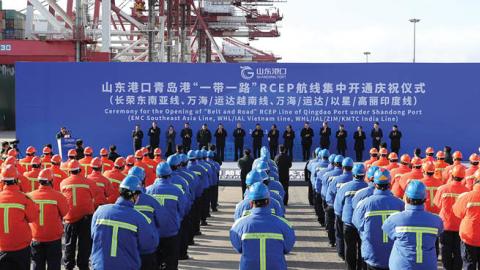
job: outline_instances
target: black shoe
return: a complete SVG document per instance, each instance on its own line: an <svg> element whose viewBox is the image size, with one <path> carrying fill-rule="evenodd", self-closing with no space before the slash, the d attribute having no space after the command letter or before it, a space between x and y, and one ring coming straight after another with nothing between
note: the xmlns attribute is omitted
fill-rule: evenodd
<svg viewBox="0 0 480 270"><path fill-rule="evenodd" d="M181 255L179 258L179 260L188 260L191 258L187 255L189 254L184 254L186 255Z"/></svg>
<svg viewBox="0 0 480 270"><path fill-rule="evenodd" d="M201 221L201 226L208 226L208 223L205 221Z"/></svg>
<svg viewBox="0 0 480 270"><path fill-rule="evenodd" d="M218 212L218 209L216 208L212 208L212 212Z"/></svg>
<svg viewBox="0 0 480 270"><path fill-rule="evenodd" d="M336 248L336 244L334 243L330 243L330 247L334 248L335 246Z"/></svg>
<svg viewBox="0 0 480 270"><path fill-rule="evenodd" d="M209 214L208 213L207 218L210 218L212 216Z"/></svg>
<svg viewBox="0 0 480 270"><path fill-rule="evenodd" d="M202 232L200 231L197 232L193 235L197 236L201 236L202 234Z"/></svg>

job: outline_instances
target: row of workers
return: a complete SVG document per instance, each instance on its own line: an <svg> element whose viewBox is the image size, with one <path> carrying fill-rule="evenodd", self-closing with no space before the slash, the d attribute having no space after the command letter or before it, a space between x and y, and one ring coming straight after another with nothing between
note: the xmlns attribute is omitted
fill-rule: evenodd
<svg viewBox="0 0 480 270"><path fill-rule="evenodd" d="M291 225L285 217L286 208L283 202L286 195L284 188L279 180L279 173L277 165L274 161L270 159L270 153L266 147L262 147L260 151L260 157L253 162L252 169L247 175L246 180L246 184L247 188L244 194L244 199L236 205L234 216L234 223L230 231L230 237L233 248L241 255L240 265L239 269L244 270L258 269L263 270L270 269L287 270L287 263L285 257L293 248L295 243L295 235L294 230Z"/></svg>
<svg viewBox="0 0 480 270"><path fill-rule="evenodd" d="M57 173L62 172L60 162L52 158L52 167L44 169L33 161L38 157L33 156L28 171L21 175L19 168L23 168L12 153L1 166L1 175L0 208L3 213L0 217L0 224L4 226L0 233L0 269L29 269L33 259L33 269L60 269L62 258L61 237L65 235L65 245L63 262L66 269L73 269L76 265L80 269L89 269L89 259L95 269L156 269L160 266L166 269L177 269L179 259L188 259L187 249L189 245L194 244L194 236L201 234L200 225L206 225L215 192L218 192L218 175L220 168L219 164L212 160L213 152L197 149L186 154L176 154L156 166L156 179L151 185L147 185L147 172L142 165L143 155L136 154L136 160L124 175L126 160L120 157L116 160L112 169L102 173L104 163L98 158L92 158L89 168L93 171L85 177L84 172L85 168L69 152L70 159L66 166L68 176L55 182ZM26 178L24 174L38 171L38 176ZM134 212L127 210L133 208Z"/></svg>
<svg viewBox="0 0 480 270"><path fill-rule="evenodd" d="M480 233L474 230L474 223L480 221L480 173L478 169L478 156L474 153L470 158L471 167L467 169L462 163L461 152L454 152L454 164L440 169L436 165L444 161L442 155L437 155L438 160L433 160L433 154L422 160L418 157L411 158L407 155L401 156L401 164L393 167L396 161L393 157L388 162L385 148L380 150L380 159L373 150L371 159L362 164L354 164L351 159L336 155L330 155L327 150L315 149L316 157L307 164L309 180L312 186L315 210L320 224L326 228L331 246L337 248L338 255L344 260L348 269L437 269L438 244L437 237L440 239L442 260L445 269L465 269L478 269L480 262ZM467 173L473 176L472 185L468 180Z"/></svg>

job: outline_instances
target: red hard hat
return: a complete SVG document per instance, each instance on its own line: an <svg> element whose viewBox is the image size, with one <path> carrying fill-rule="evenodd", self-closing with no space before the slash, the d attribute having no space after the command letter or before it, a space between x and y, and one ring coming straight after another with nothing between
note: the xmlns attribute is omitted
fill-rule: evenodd
<svg viewBox="0 0 480 270"><path fill-rule="evenodd" d="M427 153L425 154L433 154L434 153L434 149L432 147L428 147L425 152Z"/></svg>
<svg viewBox="0 0 480 270"><path fill-rule="evenodd" d="M438 151L436 154L437 159L444 159L445 157L445 153L442 151Z"/></svg>
<svg viewBox="0 0 480 270"><path fill-rule="evenodd" d="M470 155L469 160L469 161L473 163L475 162L479 162L480 160L480 156L479 158L478 154L474 153Z"/></svg>
<svg viewBox="0 0 480 270"><path fill-rule="evenodd" d="M436 168L435 167L434 163L430 161L423 164L423 171L427 173L434 173Z"/></svg>
<svg viewBox="0 0 480 270"><path fill-rule="evenodd" d="M388 159L391 160L398 160L398 156L395 152L391 152L388 156Z"/></svg>
<svg viewBox="0 0 480 270"><path fill-rule="evenodd" d="M18 174L17 171L16 167L13 165L8 165L4 167L1 173L2 181L14 180L16 179Z"/></svg>
<svg viewBox="0 0 480 270"><path fill-rule="evenodd" d="M452 176L454 177L461 178L465 178L465 173L466 175L465 168L465 167L461 165L455 165L452 170Z"/></svg>
<svg viewBox="0 0 480 270"><path fill-rule="evenodd" d="M47 168L48 169L43 169L39 174L38 179L41 180L45 180L52 181L54 175L52 170Z"/></svg>
<svg viewBox="0 0 480 270"><path fill-rule="evenodd" d="M412 166L414 167L418 167L422 166L422 162L423 163L421 158L417 157L414 157L411 161Z"/></svg>
<svg viewBox="0 0 480 270"><path fill-rule="evenodd" d="M137 150L135 153L135 156L134 157L138 159L143 157L143 152L141 150Z"/></svg>
<svg viewBox="0 0 480 270"><path fill-rule="evenodd" d="M8 156L17 157L18 154L16 150L14 149L10 149L7 153Z"/></svg>
<svg viewBox="0 0 480 270"><path fill-rule="evenodd" d="M45 154L51 154L52 151L51 150L49 147L44 147L42 151L44 155Z"/></svg>
<svg viewBox="0 0 480 270"><path fill-rule="evenodd" d="M376 154L378 154L378 150L375 148L371 148L369 152L371 155Z"/></svg>
<svg viewBox="0 0 480 270"><path fill-rule="evenodd" d="M70 157L76 157L77 155L77 153L75 149L70 149L72 150L69 150L67 154L69 158Z"/></svg>
<svg viewBox="0 0 480 270"><path fill-rule="evenodd" d="M144 156L148 156L149 152L150 151L146 148L143 148L143 154Z"/></svg>
<svg viewBox="0 0 480 270"><path fill-rule="evenodd" d="M129 165L134 165L135 161L135 157L131 155L129 155L126 159L126 164Z"/></svg>
<svg viewBox="0 0 480 270"><path fill-rule="evenodd" d="M93 149L90 147L86 147L84 150L84 154L89 156L93 155Z"/></svg>
<svg viewBox="0 0 480 270"><path fill-rule="evenodd" d="M28 148L27 146L26 153L29 154L33 154L37 151L36 150L33 146L29 146Z"/></svg>
<svg viewBox="0 0 480 270"><path fill-rule="evenodd" d="M154 153L155 156L157 156L161 155L161 149L159 148L155 148Z"/></svg>
<svg viewBox="0 0 480 270"><path fill-rule="evenodd" d="M53 157L52 155L51 162L55 164L60 164L62 160L60 156L58 155L54 155Z"/></svg>
<svg viewBox="0 0 480 270"><path fill-rule="evenodd" d="M95 168L101 168L102 166L102 162L100 158L96 157L95 158L94 157L90 163L90 167Z"/></svg>
<svg viewBox="0 0 480 270"><path fill-rule="evenodd" d="M107 156L108 155L108 151L104 148L101 148L100 152L100 156Z"/></svg>
<svg viewBox="0 0 480 270"><path fill-rule="evenodd" d="M121 157L119 157L115 160L114 165L115 167L119 168L124 167L126 162L125 158Z"/></svg>
<svg viewBox="0 0 480 270"><path fill-rule="evenodd" d="M31 165L40 165L41 163L41 159L38 157L33 157L31 161Z"/></svg>
<svg viewBox="0 0 480 270"><path fill-rule="evenodd" d="M401 156L401 162L403 163L410 164L411 160L410 156L407 154L405 154Z"/></svg>
<svg viewBox="0 0 480 270"><path fill-rule="evenodd" d="M15 157L9 156L5 161L4 165L16 165L17 161Z"/></svg>
<svg viewBox="0 0 480 270"><path fill-rule="evenodd" d="M379 152L381 156L382 155L387 155L388 154L388 150L385 148L381 148Z"/></svg>
<svg viewBox="0 0 480 270"><path fill-rule="evenodd" d="M68 162L68 167L69 171L73 171L78 170L80 169L80 165L78 161L76 160L72 160Z"/></svg>
<svg viewBox="0 0 480 270"><path fill-rule="evenodd" d="M453 156L454 159L463 159L462 153L459 151L455 151L452 156Z"/></svg>

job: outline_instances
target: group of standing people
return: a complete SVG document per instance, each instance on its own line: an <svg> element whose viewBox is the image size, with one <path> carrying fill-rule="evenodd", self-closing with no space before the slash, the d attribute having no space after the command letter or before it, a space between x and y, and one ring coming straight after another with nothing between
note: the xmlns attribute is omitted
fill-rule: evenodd
<svg viewBox="0 0 480 270"><path fill-rule="evenodd" d="M260 157L260 150L263 145L263 138L267 138L269 151L271 160L278 154L279 145L283 144L286 149L289 156L294 160L294 145L296 134L291 125L287 125L283 133L279 130L276 124L273 124L268 132L264 131L258 122L250 134L252 138L252 153L255 158ZM225 152L226 140L229 135L223 124L220 123L214 132L210 131L207 124L203 124L197 132L195 136L198 148L207 147L212 144L213 138L216 146L216 154L222 162L225 160ZM310 123L306 122L300 132L302 152L302 160L307 161L310 157L312 147L314 143L315 131L310 127ZM245 146L245 138L247 134L241 123L237 123L236 127L231 134L234 142L234 162L242 157ZM358 126L356 131L353 133L355 157L358 163L363 159L363 154L366 147L365 141L367 136L362 127ZM346 156L347 150L347 146L348 132L343 124L340 124L334 135L336 142L336 153ZM375 122L370 133L372 147L379 149L381 147L386 147L383 131L380 127L379 123ZM327 122L323 122L319 132L320 140L320 147L323 149L330 149L331 145L332 130L329 126ZM401 146L402 132L399 130L397 125L393 125L391 131L388 136L390 140L390 148L391 152L398 153ZM167 157L175 152L177 133L171 124L165 134L166 144L166 149L165 156ZM180 133L181 144L186 151L190 150L192 146L193 131L189 123L185 123L183 128ZM154 149L160 146L160 129L154 121L148 131L150 149ZM134 149L137 150L141 148L144 135L138 124L132 133L132 137L134 142ZM279 142L283 139L283 143Z"/></svg>

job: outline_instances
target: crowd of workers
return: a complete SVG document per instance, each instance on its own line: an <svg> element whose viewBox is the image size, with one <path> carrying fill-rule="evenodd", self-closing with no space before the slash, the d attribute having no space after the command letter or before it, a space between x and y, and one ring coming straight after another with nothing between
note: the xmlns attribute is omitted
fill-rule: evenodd
<svg viewBox="0 0 480 270"><path fill-rule="evenodd" d="M440 254L444 269L449 270L480 270L480 231L475 228L480 220L480 184L479 155L475 153L469 157L470 167L462 164L462 152L454 151L452 164L446 163L444 151L435 152L430 146L426 151L426 157L422 159L417 151L413 158L406 154L400 157L394 152L388 153L386 148L371 148L369 160L355 164L351 158L329 153L326 149L316 148L314 157L306 165L306 179L309 183L309 202L314 208L320 225L326 229L331 247L335 247L339 257L345 261L346 269L353 270L367 269L378 270L384 269L399 270L411 269L418 270L437 269L437 259Z"/></svg>
<svg viewBox="0 0 480 270"><path fill-rule="evenodd" d="M217 211L218 201L218 177L221 166L214 159L214 152L205 150L190 150L186 155L181 151L168 157L166 161L162 160L160 150L155 149L155 159L150 159L147 149L141 149L126 158L119 157L112 161L108 159L108 150L100 149L100 157L95 157L91 147L84 148L84 157L78 160L75 149L68 151L68 160L63 162L59 155L53 155L51 147L44 147L42 156L37 156L35 148L30 146L26 151L26 157L18 160L15 148L8 150L6 160L0 160L0 209L4 212L0 217L0 225L4 226L0 233L0 269L39 269L60 270L62 263L62 237L64 237L63 262L65 269L124 269L178 269L178 260L188 259L188 247L194 244L194 237L201 234L200 226L206 226L210 211Z"/></svg>

